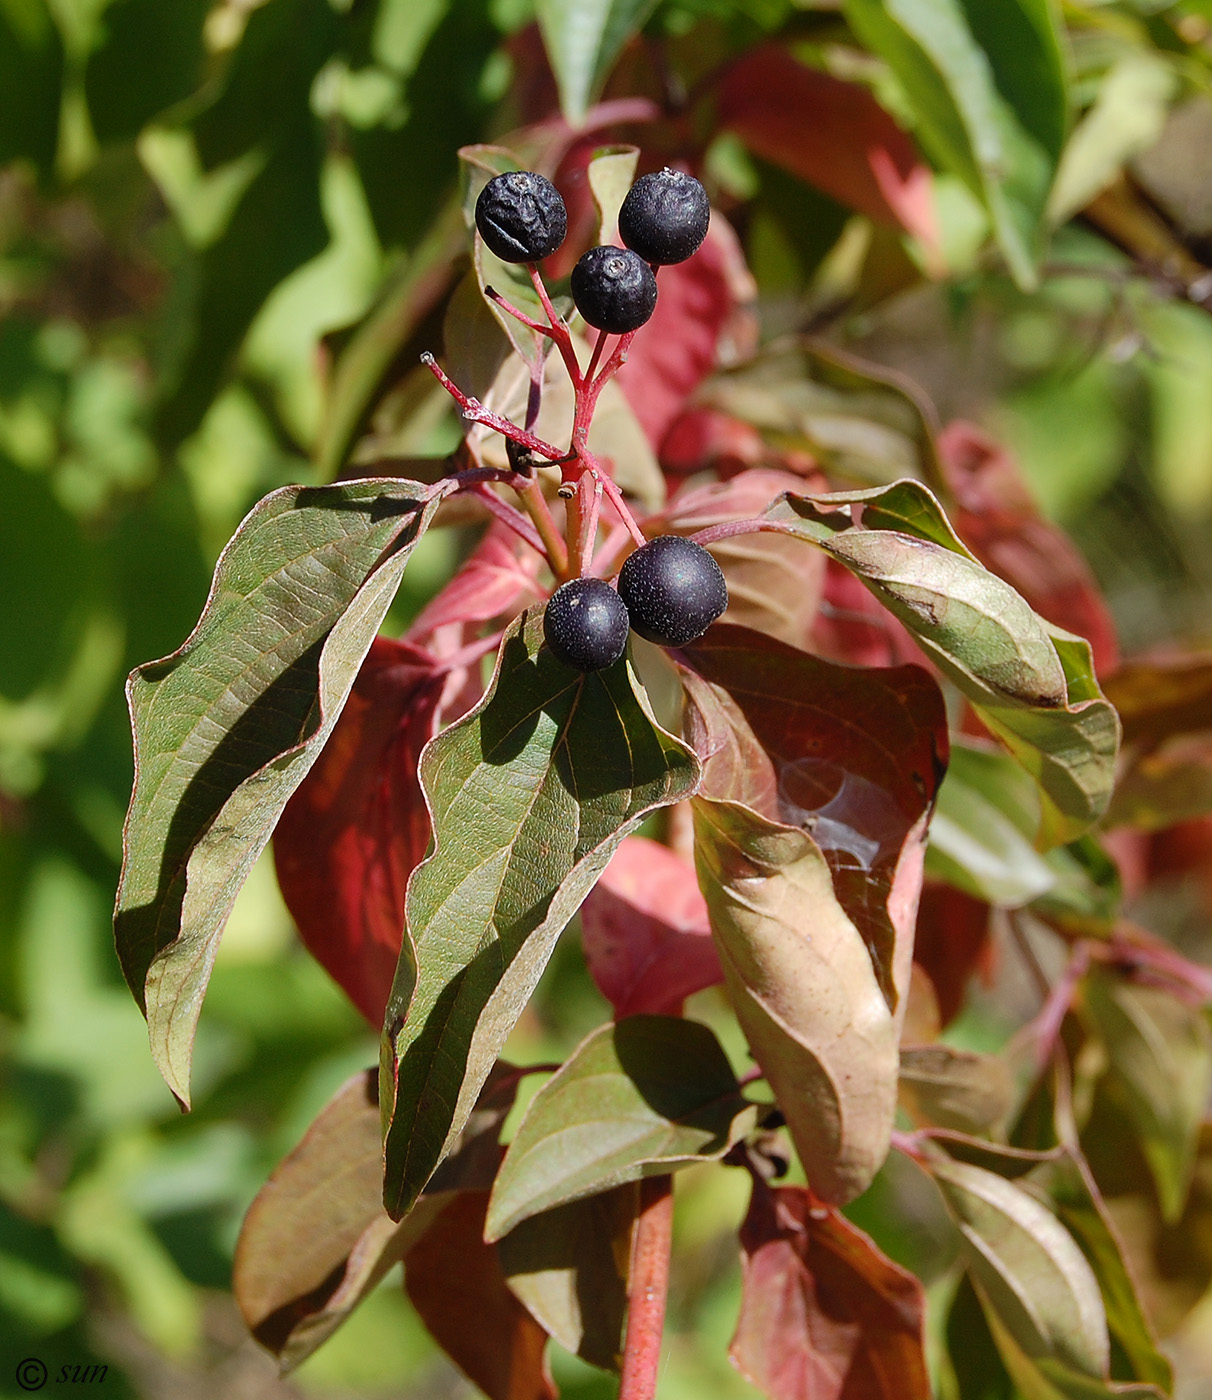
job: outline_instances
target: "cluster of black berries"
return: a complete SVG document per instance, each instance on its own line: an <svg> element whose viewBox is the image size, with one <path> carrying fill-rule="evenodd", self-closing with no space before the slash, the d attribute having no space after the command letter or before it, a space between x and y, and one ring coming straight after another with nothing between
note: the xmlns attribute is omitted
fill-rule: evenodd
<svg viewBox="0 0 1212 1400"><path fill-rule="evenodd" d="M699 637L726 609L729 595L721 568L704 548L684 538L666 534L643 545L624 562L616 588L602 579L581 576L562 585L549 600L544 617L545 640L557 659L583 672L612 666L625 653L629 629L662 646L681 646ZM596 246L583 255L571 274L571 288L577 308L590 325L614 335L638 330L652 315L658 297L654 267L684 261L696 251L706 236L710 211L705 189L694 177L667 168L636 180L620 208L619 232L626 247ZM540 174L522 171L497 175L482 189L475 210L477 228L489 249L507 263L535 262L555 252L567 234L567 212L556 188Z"/></svg>
<svg viewBox="0 0 1212 1400"><path fill-rule="evenodd" d="M629 627L648 640L662 646L682 646L696 639L723 613L729 603L725 578L717 561L701 546L680 536L666 535L653 539L630 555L621 569L616 589L604 580L583 576L559 587L548 602L544 620L545 641L558 659L581 671L599 670L615 663L625 651Z"/></svg>
<svg viewBox="0 0 1212 1400"><path fill-rule="evenodd" d="M710 209L705 189L695 177L667 168L636 180L624 201L619 214L619 231L625 247L602 245L590 249L579 259L571 275L571 289L576 306L588 324L612 334L628 334L648 322L658 299L654 267L685 261L700 247L707 233ZM567 214L562 197L548 179L534 172L520 171L497 175L485 185L476 203L476 225L488 248L505 262L536 262L557 250L567 234Z"/></svg>

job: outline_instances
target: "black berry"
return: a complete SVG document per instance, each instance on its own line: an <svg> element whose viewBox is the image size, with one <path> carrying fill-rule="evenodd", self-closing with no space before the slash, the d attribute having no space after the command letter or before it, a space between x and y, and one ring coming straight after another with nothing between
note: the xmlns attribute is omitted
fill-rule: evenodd
<svg viewBox="0 0 1212 1400"><path fill-rule="evenodd" d="M544 617L544 635L549 648L559 660L580 671L600 670L619 660L626 648L629 626L628 612L620 596L610 584L598 578L582 577L564 584L549 598Z"/></svg>
<svg viewBox="0 0 1212 1400"><path fill-rule="evenodd" d="M534 171L506 172L493 178L484 186L476 202L475 217L476 226L489 249L504 261L511 263L533 262L549 256L563 243L567 230L567 214L563 199L552 183Z"/></svg>
<svg viewBox="0 0 1212 1400"><path fill-rule="evenodd" d="M623 565L618 578L618 592L629 614L632 628L643 637L662 646L681 646L697 638L724 612L728 604L728 591L722 569L705 548L680 536L666 535L657 537L631 554Z"/></svg>
<svg viewBox="0 0 1212 1400"><path fill-rule="evenodd" d="M709 202L703 185L694 177L666 167L659 172L644 175L633 184L620 209L618 227L623 242L649 264L662 265L683 262L698 249L706 237L710 214Z"/></svg>
<svg viewBox="0 0 1212 1400"><path fill-rule="evenodd" d="M623 334L636 330L650 319L658 297L655 276L646 262L633 251L601 244L589 250L579 259L571 275L571 291L578 310L590 325L613 334Z"/></svg>

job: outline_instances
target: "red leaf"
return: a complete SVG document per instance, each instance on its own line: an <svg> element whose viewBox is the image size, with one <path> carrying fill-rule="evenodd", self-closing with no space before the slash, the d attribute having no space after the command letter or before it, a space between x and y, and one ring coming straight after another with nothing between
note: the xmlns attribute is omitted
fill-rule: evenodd
<svg viewBox="0 0 1212 1400"><path fill-rule="evenodd" d="M939 459L958 506L951 516L959 535L985 565L1016 588L1036 611L1053 623L1090 641L1097 671L1114 668L1119 655L1114 623L1087 563L1066 534L1042 517L1015 462L1004 448L975 425L959 420L950 423L938 438Z"/></svg>
<svg viewBox="0 0 1212 1400"><path fill-rule="evenodd" d="M690 738L704 763L703 791L709 795L744 802L768 818L808 830L830 866L837 898L868 944L884 991L907 984L928 817L949 753L943 698L931 676L917 665L881 670L837 666L748 629L720 623L679 653L696 674L685 678L690 702Z"/></svg>
<svg viewBox="0 0 1212 1400"><path fill-rule="evenodd" d="M623 841L581 911L583 944L589 970L602 993L612 1004L616 1018L639 1014L680 1014L682 1003L692 993L720 982L722 974L710 933L707 910L693 869L667 848L647 838L632 836Z"/></svg>
<svg viewBox="0 0 1212 1400"><path fill-rule="evenodd" d="M430 1332L451 1358L491 1400L556 1400L557 1392L548 1373L545 1357L547 1335L507 1287L495 1247L484 1243L483 1232L489 1192L459 1193L405 1258L406 1293Z"/></svg>
<svg viewBox="0 0 1212 1400"><path fill-rule="evenodd" d="M715 90L718 127L737 133L754 154L782 168L877 222L899 226L918 236L928 247L937 247L938 235L932 200L931 174L910 141L866 89L806 66L772 43L750 51L725 71Z"/></svg>
<svg viewBox="0 0 1212 1400"><path fill-rule="evenodd" d="M407 639L419 643L444 626L486 622L498 618L508 621L530 602L538 600L544 592L536 581L540 558L502 524L493 522L474 551L443 588L422 611L409 630Z"/></svg>
<svg viewBox="0 0 1212 1400"><path fill-rule="evenodd" d="M448 678L432 654L408 643L376 638L326 747L288 803L274 834L275 862L281 891L306 946L375 1027L381 1024L402 940L405 887L409 874L425 853L431 827L416 773L420 750L434 731L438 709Z"/></svg>
<svg viewBox="0 0 1212 1400"><path fill-rule="evenodd" d="M989 932L990 905L946 884L927 884L921 893L913 958L928 975L935 989L941 1024L946 1026L961 1010L969 979L974 973L985 968L990 951Z"/></svg>
<svg viewBox="0 0 1212 1400"><path fill-rule="evenodd" d="M712 220L706 241L688 261L659 269L657 309L630 349L627 362L617 380L653 447L659 450L666 432L683 409L690 394L715 367L722 336L749 349L756 348L755 324L750 313L741 309L754 301L756 290L737 239L727 221L717 216Z"/></svg>
<svg viewBox="0 0 1212 1400"><path fill-rule="evenodd" d="M744 1264L742 1308L729 1356L738 1370L774 1400L929 1400L931 1393L923 1347L924 1299L919 1281L883 1255L869 1237L836 1212L814 1205L805 1187L770 1189L755 1179L750 1208L741 1230Z"/></svg>
<svg viewBox="0 0 1212 1400"><path fill-rule="evenodd" d="M660 453L661 467L670 476L687 476L710 470L724 480L760 463L770 454L757 428L735 417L715 409L691 406L677 417L663 437Z"/></svg>

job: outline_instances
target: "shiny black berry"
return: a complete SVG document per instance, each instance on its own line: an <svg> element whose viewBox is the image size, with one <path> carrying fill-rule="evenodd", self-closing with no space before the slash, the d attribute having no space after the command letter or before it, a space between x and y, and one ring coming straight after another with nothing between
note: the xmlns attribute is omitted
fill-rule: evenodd
<svg viewBox="0 0 1212 1400"><path fill-rule="evenodd" d="M579 259L571 275L571 291L577 308L588 324L613 334L623 334L637 329L650 319L658 297L655 276L646 262L633 251L601 244L589 250Z"/></svg>
<svg viewBox="0 0 1212 1400"><path fill-rule="evenodd" d="M616 590L604 580L584 576L564 584L549 598L544 617L544 635L549 648L559 660L580 671L592 671L607 667L619 660L626 648L629 626L628 612Z"/></svg>
<svg viewBox="0 0 1212 1400"><path fill-rule="evenodd" d="M478 197L475 210L476 226L489 249L504 261L511 263L533 262L549 256L563 243L567 230L567 214L563 199L552 183L534 171L505 172L489 180Z"/></svg>
<svg viewBox="0 0 1212 1400"><path fill-rule="evenodd" d="M694 177L666 167L659 172L644 175L633 184L620 209L618 227L623 242L647 262L656 265L675 264L686 260L697 250L706 237L710 214L709 202L703 185Z"/></svg>
<svg viewBox="0 0 1212 1400"><path fill-rule="evenodd" d="M662 646L681 646L699 637L728 607L728 591L722 569L706 549L678 535L659 536L629 555L618 577L618 591L630 617L632 628L641 636Z"/></svg>

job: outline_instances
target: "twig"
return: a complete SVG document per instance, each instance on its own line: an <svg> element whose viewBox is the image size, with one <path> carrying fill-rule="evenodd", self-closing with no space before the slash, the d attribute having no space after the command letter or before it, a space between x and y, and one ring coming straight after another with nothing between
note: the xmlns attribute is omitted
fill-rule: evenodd
<svg viewBox="0 0 1212 1400"><path fill-rule="evenodd" d="M652 1400L655 1395L667 1294L672 1234L673 1208L672 1175L643 1178L640 1188L640 1212L635 1229L629 1285L627 1326L619 1400Z"/></svg>
<svg viewBox="0 0 1212 1400"><path fill-rule="evenodd" d="M552 462L558 462L565 459L567 454L483 406L479 401L467 395L445 374L431 353L425 352L420 358L444 387L459 404L464 417L470 421L482 423Z"/></svg>

